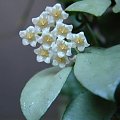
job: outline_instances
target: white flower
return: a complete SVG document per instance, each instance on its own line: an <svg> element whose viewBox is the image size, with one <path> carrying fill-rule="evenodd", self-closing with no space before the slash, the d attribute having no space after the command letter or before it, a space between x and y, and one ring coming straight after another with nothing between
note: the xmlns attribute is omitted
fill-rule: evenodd
<svg viewBox="0 0 120 120"><path fill-rule="evenodd" d="M63 20L68 18L68 14L64 11L63 10L60 4L57 4L52 7L46 7L45 11L46 10L52 17L53 15L54 20L57 21L63 22Z"/></svg>
<svg viewBox="0 0 120 120"><path fill-rule="evenodd" d="M19 34L22 39L23 46L24 45L29 45L29 44L33 47L35 47L37 42L37 40L36 40L39 36L36 34L35 29L33 26L29 26L26 30L20 31Z"/></svg>
<svg viewBox="0 0 120 120"><path fill-rule="evenodd" d="M58 21L54 30L51 32L54 34L59 38L62 39L66 38L66 37L70 32L71 34L71 32L73 28L73 26L71 25L67 25L63 23L59 22Z"/></svg>
<svg viewBox="0 0 120 120"><path fill-rule="evenodd" d="M64 68L66 65L70 63L70 62L67 56L60 58L59 56L55 55L53 58L53 60L52 65L55 66L59 66L60 68Z"/></svg>
<svg viewBox="0 0 120 120"><path fill-rule="evenodd" d="M40 47L34 50L34 53L37 55L36 58L38 62L43 62L48 63L52 62L52 65L57 66L61 67L59 68L64 68L66 65L71 64L71 66L76 59L76 55L72 55L72 53L71 51L74 47L78 54L78 51L84 51L85 47L88 47L89 45L83 32L76 34L71 33L73 28L73 26L71 25L64 24L63 21L64 20L68 18L68 14L63 10L60 4L57 4L52 7L46 7L45 11L42 12L40 16L37 17L32 19L32 21L35 27L31 26L30 26L25 30L19 32L19 34L22 39L23 46L24 45L29 45L29 44L34 47L36 47L37 42L40 43Z"/></svg>
<svg viewBox="0 0 120 120"><path fill-rule="evenodd" d="M71 34L71 33L67 35L67 39L71 40L72 44L73 42L73 47L76 48L77 47L79 51L84 51L85 47L87 47L91 44L88 44L85 36L83 32L81 32L77 34Z"/></svg>
<svg viewBox="0 0 120 120"><path fill-rule="evenodd" d="M34 50L34 53L38 55L37 56L36 58L38 62L43 62L44 61L46 63L50 63L50 62L52 55L50 51L49 50L45 50L42 46Z"/></svg>
<svg viewBox="0 0 120 120"><path fill-rule="evenodd" d="M60 39L56 39L58 40L51 45L52 46L52 50L53 50L57 53L58 57L63 58L61 57L70 56L73 55L71 53L72 43L66 42L67 41Z"/></svg>
<svg viewBox="0 0 120 120"><path fill-rule="evenodd" d="M40 32L45 29L50 29L51 26L53 26L54 21L53 17L49 16L47 12L43 11L45 12L41 12L43 13L38 17L34 18L32 18L33 25L34 24L37 31L38 32Z"/></svg>
<svg viewBox="0 0 120 120"><path fill-rule="evenodd" d="M42 44L43 48L47 50L50 48L52 43L56 40L56 36L55 36L48 31L49 30L45 30L43 31L41 36L38 40L39 43Z"/></svg>

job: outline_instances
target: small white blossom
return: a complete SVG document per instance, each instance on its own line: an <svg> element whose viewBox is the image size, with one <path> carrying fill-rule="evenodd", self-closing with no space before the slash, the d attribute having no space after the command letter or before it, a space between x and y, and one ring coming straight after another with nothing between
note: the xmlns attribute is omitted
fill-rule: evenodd
<svg viewBox="0 0 120 120"><path fill-rule="evenodd" d="M34 53L38 55L37 56L36 58L38 62L43 62L44 61L46 63L50 63L50 62L52 55L50 51L49 50L45 50L42 46L34 50Z"/></svg>
<svg viewBox="0 0 120 120"><path fill-rule="evenodd" d="M29 45L29 44L34 47L36 47L37 41L40 45L40 47L34 50L34 52L37 56L36 55L36 60L39 62L43 62L48 63L52 62L52 65L57 66L61 67L59 68L64 68L67 64L72 65L74 61L75 63L76 57L76 55L72 54L71 50L72 50L73 47L77 52L78 54L78 51L84 51L85 47L88 47L89 45L83 32L81 32L77 34L73 34L72 32L73 26L71 25L64 24L63 21L64 20L68 18L68 14L63 10L60 4L57 4L52 7L46 7L45 11L44 11L37 17L32 19L34 26L30 26L25 30L19 32L19 34L22 39L23 46L24 45Z"/></svg>
<svg viewBox="0 0 120 120"><path fill-rule="evenodd" d="M73 28L73 26L71 25L67 25L63 23L59 22L58 21L54 30L51 32L54 34L59 38L62 39L66 38L66 37L70 32L71 34L71 32Z"/></svg>
<svg viewBox="0 0 120 120"><path fill-rule="evenodd" d="M45 30L43 31L41 36L38 40L39 43L42 44L43 48L47 50L50 48L52 43L56 41L56 36L55 36L48 31L49 30Z"/></svg>
<svg viewBox="0 0 120 120"><path fill-rule="evenodd" d="M84 51L85 47L88 47L89 45L83 32L81 32L77 34L71 34L71 33L67 35L67 39L70 39L73 44L73 47L76 48L77 47L79 51Z"/></svg>
<svg viewBox="0 0 120 120"><path fill-rule="evenodd" d="M22 39L23 46L24 45L29 45L29 44L33 47L35 47L37 42L37 40L36 39L40 36L37 35L34 27L33 26L29 26L26 30L20 31L19 34Z"/></svg>
<svg viewBox="0 0 120 120"><path fill-rule="evenodd" d="M52 65L55 66L59 66L60 68L64 68L66 65L70 63L70 62L67 56L60 58L59 56L55 55L53 58L53 60Z"/></svg>
<svg viewBox="0 0 120 120"><path fill-rule="evenodd" d="M48 15L48 13L44 11L43 13L42 11L42 13L39 17L33 18L32 17L32 21L35 26L37 32L40 32L45 29L50 29L51 26L53 26L54 21L53 17Z"/></svg>
<svg viewBox="0 0 120 120"><path fill-rule="evenodd" d="M73 55L71 53L72 43L70 43L66 41L61 39L57 39L57 41L52 44L52 49L57 53L58 57L63 58L61 57L70 56Z"/></svg>
<svg viewBox="0 0 120 120"><path fill-rule="evenodd" d="M52 17L53 15L54 20L57 21L63 22L63 20L68 18L68 14L63 10L60 4L57 4L52 7L46 7L45 11L46 10Z"/></svg>

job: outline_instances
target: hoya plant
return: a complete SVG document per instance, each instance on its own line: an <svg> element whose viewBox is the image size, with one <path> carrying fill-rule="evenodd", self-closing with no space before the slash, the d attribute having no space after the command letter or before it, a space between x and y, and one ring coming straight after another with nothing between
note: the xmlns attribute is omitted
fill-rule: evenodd
<svg viewBox="0 0 120 120"><path fill-rule="evenodd" d="M109 37L111 36L104 25L106 19L108 23L110 14L119 14L120 10L120 0L66 0L59 0L59 2L63 2L66 7L64 11L60 3L58 3L51 7L46 7L44 11L37 17L32 19L33 25L28 27L26 30L22 30L18 33L22 39L22 44L26 46L29 45L34 48L34 53L36 54L36 58L37 62L44 62L53 66L54 67L47 68L41 71L32 77L25 86L22 91L20 101L22 111L24 115L27 120L40 120L46 112L58 95L63 94L68 97L68 101L67 106L64 112L61 117L61 120L120 120L120 54L120 36L116 41L117 34L114 34L115 29L112 29L113 37ZM67 21L71 21L68 25Z"/></svg>

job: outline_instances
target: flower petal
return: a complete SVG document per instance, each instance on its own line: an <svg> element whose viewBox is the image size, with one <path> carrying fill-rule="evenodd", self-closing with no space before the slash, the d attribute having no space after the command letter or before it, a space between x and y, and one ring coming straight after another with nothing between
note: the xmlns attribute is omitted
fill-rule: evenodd
<svg viewBox="0 0 120 120"><path fill-rule="evenodd" d="M27 39L22 39L22 44L25 45L29 45L29 43Z"/></svg>

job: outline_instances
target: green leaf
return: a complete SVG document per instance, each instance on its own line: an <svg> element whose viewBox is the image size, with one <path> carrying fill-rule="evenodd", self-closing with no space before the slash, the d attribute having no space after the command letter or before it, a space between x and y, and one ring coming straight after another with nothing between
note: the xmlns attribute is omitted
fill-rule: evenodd
<svg viewBox="0 0 120 120"><path fill-rule="evenodd" d="M85 90L83 86L79 83L74 74L74 70L72 69L66 81L66 82L63 87L61 92L63 93L61 94L69 95L71 99L72 99L78 95L80 94L78 93L83 93Z"/></svg>
<svg viewBox="0 0 120 120"><path fill-rule="evenodd" d="M30 79L31 80L27 83L22 92L20 101L22 110L27 120L39 120L43 115L49 107L51 104L53 102L60 92L71 70L71 67L68 67L64 69L59 72L59 69L55 67L47 69L46 69L38 73Z"/></svg>
<svg viewBox="0 0 120 120"><path fill-rule="evenodd" d="M80 0L57 0L63 3L66 2L71 2L78 1Z"/></svg>
<svg viewBox="0 0 120 120"><path fill-rule="evenodd" d="M114 0L116 1L116 4L113 8L113 12L116 13L120 12L120 0Z"/></svg>
<svg viewBox="0 0 120 120"><path fill-rule="evenodd" d="M96 96L89 92L84 92L84 93L79 95L70 105L67 109L64 115L63 120L110 120L110 119L115 111L115 104L109 101L103 99L97 96Z"/></svg>
<svg viewBox="0 0 120 120"><path fill-rule="evenodd" d="M106 99L114 101L114 96L115 90L120 81L120 45L118 45L113 47L112 47L108 49L104 49L90 48L89 52L85 53L78 54L76 62L74 68L74 72L76 77L82 85L93 93L102 97Z"/></svg>
<svg viewBox="0 0 120 120"><path fill-rule="evenodd" d="M96 16L101 16L106 10L109 6L110 6L111 2L110 0L84 0L82 1L76 2L71 5L65 9L67 10L65 11L73 11L80 12L84 12L92 14Z"/></svg>

